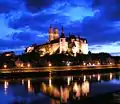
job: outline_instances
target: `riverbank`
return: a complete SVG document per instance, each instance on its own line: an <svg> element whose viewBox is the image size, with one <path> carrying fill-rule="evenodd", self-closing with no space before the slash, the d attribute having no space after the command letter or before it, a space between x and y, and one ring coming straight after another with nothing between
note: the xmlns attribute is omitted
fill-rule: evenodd
<svg viewBox="0 0 120 104"><path fill-rule="evenodd" d="M120 70L120 66L86 66L88 67L84 66L65 66L61 67L48 67L32 68L21 68L5 69L1 69L0 72L0 78L7 78L16 77L14 78L19 77L23 78L26 77L49 77L50 72L52 76L64 76L69 75L67 76L72 75L72 76L75 75L87 74L100 73L104 73L115 72L119 72Z"/></svg>

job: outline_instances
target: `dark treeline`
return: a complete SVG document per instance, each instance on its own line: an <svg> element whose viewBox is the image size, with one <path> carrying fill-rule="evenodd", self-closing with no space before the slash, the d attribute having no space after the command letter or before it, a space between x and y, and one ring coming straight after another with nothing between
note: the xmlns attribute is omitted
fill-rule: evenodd
<svg viewBox="0 0 120 104"><path fill-rule="evenodd" d="M106 53L95 53L97 54L89 52L90 53L86 55L82 54L78 54L76 57L66 54L58 54L46 55L41 57L39 53L37 52L32 52L30 53L24 54L16 56L16 55L7 56L3 55L0 56L0 67L2 68L4 65L5 64L9 67L15 67L20 66L17 64L22 64L23 62L25 67L26 66L28 62L29 63L33 66L31 67L37 67L48 66L49 62L50 64L51 62L52 66L66 66L68 62L69 63L71 64L69 65L85 65L83 64L87 65L88 64L92 65L96 64L95 65L99 64L103 65L114 64L120 64L120 56L111 56L110 54Z"/></svg>

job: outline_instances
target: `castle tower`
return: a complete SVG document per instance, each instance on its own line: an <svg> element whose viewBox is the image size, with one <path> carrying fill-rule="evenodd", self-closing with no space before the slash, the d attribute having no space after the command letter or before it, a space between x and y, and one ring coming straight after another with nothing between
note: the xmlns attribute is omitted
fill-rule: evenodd
<svg viewBox="0 0 120 104"><path fill-rule="evenodd" d="M54 39L53 34L54 36L53 31L52 25L50 25L49 29L48 33L49 31L49 42L53 40Z"/></svg>
<svg viewBox="0 0 120 104"><path fill-rule="evenodd" d="M68 47L68 42L67 44L66 40L64 33L64 30L62 26L62 30L60 38L60 53L65 52L67 51Z"/></svg>
<svg viewBox="0 0 120 104"><path fill-rule="evenodd" d="M77 40L79 43L80 39L80 36L77 36L76 38L76 42Z"/></svg>
<svg viewBox="0 0 120 104"><path fill-rule="evenodd" d="M54 28L54 39L58 39L59 37L58 28Z"/></svg>

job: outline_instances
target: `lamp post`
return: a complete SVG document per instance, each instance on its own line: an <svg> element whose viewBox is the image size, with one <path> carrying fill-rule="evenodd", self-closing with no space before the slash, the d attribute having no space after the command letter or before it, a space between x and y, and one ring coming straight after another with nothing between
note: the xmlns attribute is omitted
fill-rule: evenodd
<svg viewBox="0 0 120 104"><path fill-rule="evenodd" d="M30 68L31 64L29 63L28 62L27 67Z"/></svg>
<svg viewBox="0 0 120 104"><path fill-rule="evenodd" d="M3 67L6 69L7 67L7 65L5 63Z"/></svg>
<svg viewBox="0 0 120 104"><path fill-rule="evenodd" d="M48 65L50 68L52 66L51 62L49 62Z"/></svg>

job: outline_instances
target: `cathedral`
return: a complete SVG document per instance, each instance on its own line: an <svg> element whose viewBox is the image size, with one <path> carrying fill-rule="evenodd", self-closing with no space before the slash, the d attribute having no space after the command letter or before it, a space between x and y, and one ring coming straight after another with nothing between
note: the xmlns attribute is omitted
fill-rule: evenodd
<svg viewBox="0 0 120 104"><path fill-rule="evenodd" d="M33 50L39 52L41 57L42 56L43 56L47 54L51 55L56 53L59 54L63 53L68 54L75 56L78 54L88 54L88 44L86 39L79 37L77 37L74 35L69 34L68 38L66 35L65 37L65 35L63 27L62 28L60 33L59 35L59 31L58 28L54 28L51 26L50 26L48 31L49 37L48 42L44 44L40 45L33 45L31 46L26 48L25 53L29 53L33 51Z"/></svg>

